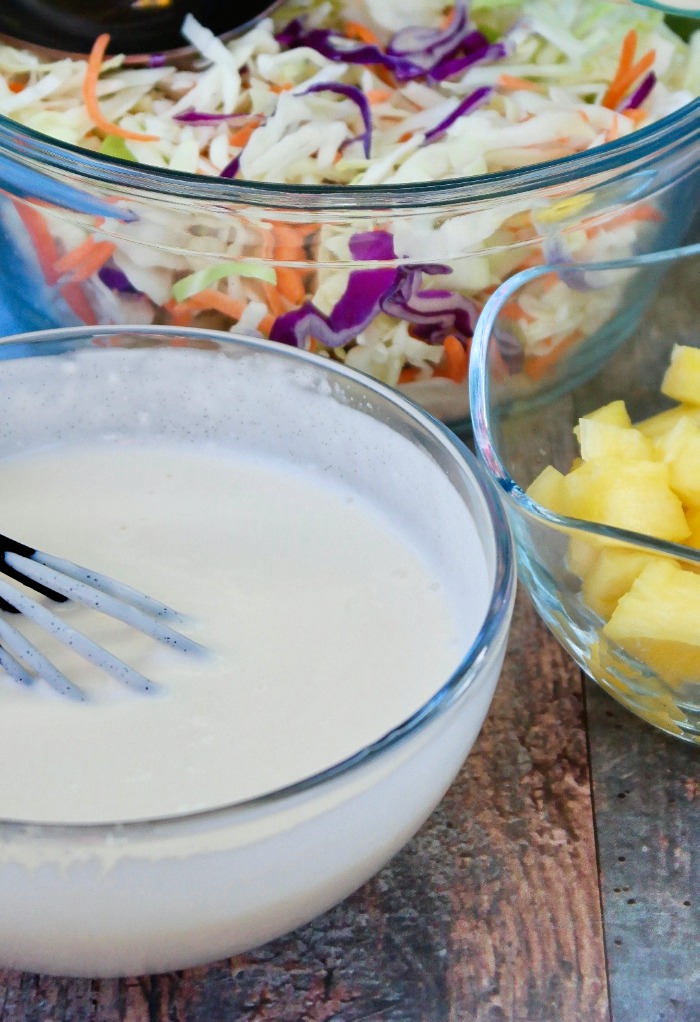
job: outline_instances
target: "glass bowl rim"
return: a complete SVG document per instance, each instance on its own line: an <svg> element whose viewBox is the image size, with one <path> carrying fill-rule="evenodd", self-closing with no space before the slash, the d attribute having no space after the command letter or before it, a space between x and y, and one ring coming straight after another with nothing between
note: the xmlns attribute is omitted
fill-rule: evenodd
<svg viewBox="0 0 700 1022"><path fill-rule="evenodd" d="M366 389L379 399L402 410L435 441L439 443L463 478L470 477L484 501L488 526L494 541L495 569L492 590L481 627L453 672L417 710L377 739L350 756L300 780L254 797L190 812L143 819L76 823L17 821L0 817L0 837L5 829L33 837L47 836L61 838L96 836L101 838L111 834L143 836L173 828L179 829L204 821L214 824L252 809L271 806L273 811L295 797L318 789L340 777L344 777L402 744L455 704L478 679L481 669L507 633L516 584L514 544L504 509L492 482L481 464L452 431L417 404L397 391L362 373L338 363L329 363L310 353L283 346L273 342L220 331L170 326L128 325L69 327L11 335L0 339L0 349L67 342L88 342L90 338L114 335L156 336L215 341L221 348L228 344L241 348L307 364L332 376L341 376ZM41 352L18 352L18 358L33 357Z"/></svg>
<svg viewBox="0 0 700 1022"><path fill-rule="evenodd" d="M527 167L471 177L428 182L365 186L329 185L295 185L250 181L234 181L139 165L115 157L105 156L52 138L0 115L0 150L25 164L28 159L38 160L42 167L79 176L82 180L195 202L223 202L253 207L301 211L310 214L380 210L426 211L431 206L443 207L467 202L490 201L584 179L615 170L625 171L637 162L667 157L677 150L700 144L700 97L662 118L623 137L585 151Z"/></svg>
<svg viewBox="0 0 700 1022"><path fill-rule="evenodd" d="M700 550L678 543L647 536L637 532L558 514L537 503L513 480L503 464L492 434L489 395L488 356L499 314L502 308L524 284L549 273L560 273L573 267L579 272L618 270L648 265L669 264L700 255L700 241L668 250L640 255L626 259L601 262L565 262L545 264L523 270L504 281L488 299L477 322L473 337L472 360L469 377L470 414L477 455L504 496L528 517L542 522L558 530L590 535L694 563L700 564Z"/></svg>

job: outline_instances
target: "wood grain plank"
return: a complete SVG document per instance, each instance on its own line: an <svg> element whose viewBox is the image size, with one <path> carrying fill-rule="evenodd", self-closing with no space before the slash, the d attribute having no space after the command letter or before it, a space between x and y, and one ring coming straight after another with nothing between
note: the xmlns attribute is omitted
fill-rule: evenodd
<svg viewBox="0 0 700 1022"><path fill-rule="evenodd" d="M508 659L495 703L482 733L478 748L444 802L443 811L465 820L465 865L453 890L456 907L452 941L450 985L453 1021L526 1020L530 1022L602 1022L609 1017L603 943L579 671L536 617L528 601L520 597Z"/></svg>
<svg viewBox="0 0 700 1022"><path fill-rule="evenodd" d="M119 981L68 980L0 972L0 1022L369 1022L609 1022L580 674L536 618L527 600L520 596L502 681L482 735L447 797L420 833L377 877L340 906L291 935L248 954L187 972Z"/></svg>
<svg viewBox="0 0 700 1022"><path fill-rule="evenodd" d="M587 692L591 756L613 1018L615 1022L696 1022L700 1017L700 770L697 749L665 735L635 718L589 681Z"/></svg>

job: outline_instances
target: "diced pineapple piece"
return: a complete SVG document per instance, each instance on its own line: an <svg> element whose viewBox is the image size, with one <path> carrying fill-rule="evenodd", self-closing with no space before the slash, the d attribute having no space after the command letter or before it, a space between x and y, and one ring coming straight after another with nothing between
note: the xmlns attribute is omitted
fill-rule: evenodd
<svg viewBox="0 0 700 1022"><path fill-rule="evenodd" d="M607 456L636 459L656 460L657 456L653 443L635 428L621 426L589 418L581 418L579 425L579 438L582 459L586 461Z"/></svg>
<svg viewBox="0 0 700 1022"><path fill-rule="evenodd" d="M564 502L568 514L586 520L605 524L672 541L683 541L690 533L680 499L670 490L668 466L661 462L631 461L612 457L584 463L564 478Z"/></svg>
<svg viewBox="0 0 700 1022"><path fill-rule="evenodd" d="M651 640L667 643L681 643L700 649L700 576L684 569L677 562L659 557L645 567L634 582L629 591L619 599L615 610L603 630L608 637L625 646L632 640Z"/></svg>
<svg viewBox="0 0 700 1022"><path fill-rule="evenodd" d="M615 400L581 417L578 425L574 427L574 433L580 443L580 425L583 420L598 422L621 427L623 428L631 426L631 420L626 408L625 402L621 400Z"/></svg>
<svg viewBox="0 0 700 1022"><path fill-rule="evenodd" d="M700 683L700 646L671 640L651 639L633 639L625 642L625 649L638 660L647 665L668 683L675 686L685 683Z"/></svg>
<svg viewBox="0 0 700 1022"><path fill-rule="evenodd" d="M665 395L677 401L700 405L700 348L679 345L675 345L671 354L671 361L662 381L661 390Z"/></svg>
<svg viewBox="0 0 700 1022"><path fill-rule="evenodd" d="M693 507L686 509L686 520L691 531L690 535L685 541L686 544L696 549L700 549L700 507Z"/></svg>
<svg viewBox="0 0 700 1022"><path fill-rule="evenodd" d="M645 566L656 559L655 555L624 547L616 546L602 549L583 579L582 596L585 602L597 613L606 620L611 616L619 600L630 588Z"/></svg>
<svg viewBox="0 0 700 1022"><path fill-rule="evenodd" d="M656 441L656 447L663 459L669 466L669 482L671 487L686 505L700 505L700 428L687 416L682 416L670 431Z"/></svg>
<svg viewBox="0 0 700 1022"><path fill-rule="evenodd" d="M660 684L651 677L646 678L644 683L647 690L643 694L639 689L639 671L629 656L630 650L622 651L618 644L601 635L600 640L592 645L588 661L588 670L603 686L614 691L623 704L630 706L635 712L664 730L679 734L683 733L675 722L678 712L676 701L664 684ZM666 674L663 680L672 681ZM636 655L637 661L642 660L641 656Z"/></svg>
<svg viewBox="0 0 700 1022"><path fill-rule="evenodd" d="M662 437L673 427L680 418L688 416L700 426L700 407L684 403L673 407L635 424L635 428L652 440Z"/></svg>
<svg viewBox="0 0 700 1022"><path fill-rule="evenodd" d="M566 558L567 568L574 574L582 578L590 571L601 548L601 543L599 539L592 537L588 538L581 535L574 534L570 540Z"/></svg>
<svg viewBox="0 0 700 1022"><path fill-rule="evenodd" d="M526 493L530 498L544 507L558 514L564 514L563 490L564 476L554 466L549 465L540 473L527 489Z"/></svg>

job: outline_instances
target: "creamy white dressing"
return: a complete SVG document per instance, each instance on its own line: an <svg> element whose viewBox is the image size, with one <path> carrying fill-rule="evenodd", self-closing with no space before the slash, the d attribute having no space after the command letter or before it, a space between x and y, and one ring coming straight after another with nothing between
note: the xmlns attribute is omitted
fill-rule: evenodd
<svg viewBox="0 0 700 1022"><path fill-rule="evenodd" d="M279 466L238 458L224 450L175 444L98 442L60 446L0 463L3 525L11 535L111 574L177 608L191 620L184 629L210 652L204 657L176 653L93 611L75 608L68 620L146 674L159 687L159 695L135 695L33 629L38 644L90 697L84 705L5 679L0 689L0 774L7 779L0 794L0 812L6 817L39 820L121 819L180 813L247 798L303 778L352 754L414 712L453 671L460 659L456 624L439 582L399 533L351 495Z"/></svg>
<svg viewBox="0 0 700 1022"><path fill-rule="evenodd" d="M164 371L155 351L111 354L113 372L92 373L91 354L85 352L43 385L37 359L27 360L10 392L0 472L3 531L17 539L117 577L173 606L189 619L183 629L210 651L204 658L176 653L91 612L73 607L66 617L156 682L158 694L138 696L41 635L38 643L90 697L80 705L58 697L42 683L29 689L0 677L0 817L20 820L82 822L162 817L232 803L297 781L344 759L406 719L436 692L459 664L480 626L489 591L485 563L468 514L453 524L473 563L472 577L456 586L450 572L465 576L461 548L451 562L444 518L432 518L435 534L419 542L421 521L441 500L430 459L393 466L383 426L338 402L309 376L291 379L195 352L168 353L186 371L163 382L161 397L146 409L138 404L143 371ZM306 442L289 440L289 426L261 427L261 397L274 409L303 398L304 418L322 407L326 434L307 424ZM385 490L404 502L410 490L418 510L386 506ZM355 452L340 471L338 443ZM356 447L342 434L349 415ZM466 618L456 600L468 590Z"/></svg>

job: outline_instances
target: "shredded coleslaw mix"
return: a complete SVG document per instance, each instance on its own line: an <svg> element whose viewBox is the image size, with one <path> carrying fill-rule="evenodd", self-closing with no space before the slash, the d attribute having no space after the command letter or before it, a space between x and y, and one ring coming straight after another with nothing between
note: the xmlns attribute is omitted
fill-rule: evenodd
<svg viewBox="0 0 700 1022"><path fill-rule="evenodd" d="M611 0L536 0L525 4L501 0L386 0L381 4L294 1L226 45L188 16L182 34L202 57L186 69L170 66L156 53L146 67L128 67L120 56L105 56L108 38L99 37L88 59L43 60L30 51L0 45L0 114L63 142L165 171L287 184L365 186L440 181L511 170L593 149L670 114L700 94L700 31L685 42L668 27L659 12ZM339 358L388 382L413 386L419 399L438 379L448 386L465 380L470 338L479 308L505 276L525 265L562 255L547 248L546 210L537 224L527 200L448 221L353 232L290 223L255 259L224 234L219 251L164 258L169 225L160 223L166 243L150 260L139 250L139 225L123 225L120 234L80 236L72 227L40 226L41 212L27 207L12 212L41 249L39 260L78 318L149 321L212 325L263 336ZM541 284L530 309L512 309L513 332L503 343L504 371L537 379L591 314L585 287L549 290ZM565 256L596 260L633 252L639 233L659 218L658 210L645 203L601 228L569 235Z"/></svg>

